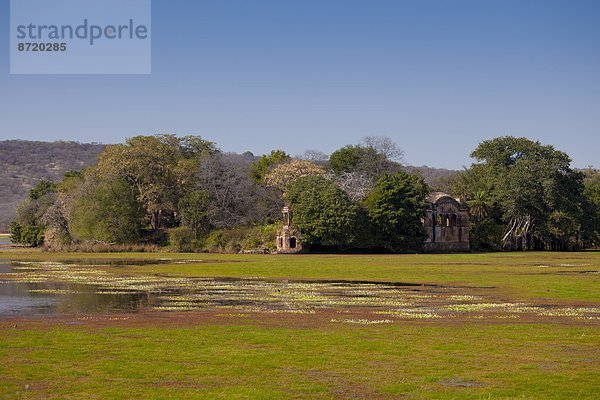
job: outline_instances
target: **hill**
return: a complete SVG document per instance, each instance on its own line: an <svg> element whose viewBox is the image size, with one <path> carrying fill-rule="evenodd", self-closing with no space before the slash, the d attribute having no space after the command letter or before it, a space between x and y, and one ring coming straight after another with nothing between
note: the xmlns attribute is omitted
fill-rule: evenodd
<svg viewBox="0 0 600 400"><path fill-rule="evenodd" d="M99 153L104 149L105 145L95 143L87 144L63 141L47 142L16 140L0 141L0 232L7 231L14 216L17 205L26 198L29 190L38 182L43 179L55 181L61 180L65 172L72 170L79 170L94 164Z"/></svg>
<svg viewBox="0 0 600 400"><path fill-rule="evenodd" d="M460 171L441 168L437 168L426 166L410 166L403 166L403 170L408 173L421 175L429 187L433 191L440 191L442 192L451 193L451 182L453 177L460 173Z"/></svg>

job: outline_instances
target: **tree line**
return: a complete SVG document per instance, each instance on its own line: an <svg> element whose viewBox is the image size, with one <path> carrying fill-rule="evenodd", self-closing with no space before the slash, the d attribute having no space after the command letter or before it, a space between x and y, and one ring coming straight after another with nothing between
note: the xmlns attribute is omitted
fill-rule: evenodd
<svg viewBox="0 0 600 400"><path fill-rule="evenodd" d="M424 198L431 188L419 173L408 173L401 164L402 150L388 137L367 137L359 144L345 146L328 155L314 149L296 158L279 149L258 157L250 153L238 154L222 152L214 143L197 136L154 135L132 137L122 144L107 146L98 157L97 164L81 171L66 173L60 182L42 181L30 191L28 199L19 206L11 229L12 241L32 246L45 246L51 249L73 249L88 243L169 245L180 250L231 251L274 248L283 205L289 205L293 213L293 224L301 231L303 244L311 250L338 251L376 251L397 252L421 250L425 237L422 225ZM473 249L539 250L574 250L600 244L600 174L596 170L578 171L570 167L571 159L563 152L529 139L506 136L482 142L471 155L476 160L472 166L446 182L447 191L468 204L472 217L471 235Z"/></svg>

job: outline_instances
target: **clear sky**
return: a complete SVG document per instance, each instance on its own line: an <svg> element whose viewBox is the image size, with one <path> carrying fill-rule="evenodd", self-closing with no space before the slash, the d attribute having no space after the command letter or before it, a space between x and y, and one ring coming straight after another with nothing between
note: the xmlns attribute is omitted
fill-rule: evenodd
<svg viewBox="0 0 600 400"><path fill-rule="evenodd" d="M225 151L264 153L278 147L296 155L309 148L329 152L369 135L390 135L405 151L405 163L457 169L470 164L469 153L484 139L508 134L536 139L570 153L576 167L600 166L600 1L596 0L452 0L152 0L152 75L9 75L9 0L0 0L0 109L0 139L63 140L114 143L139 134L167 133L199 135L214 141Z"/></svg>

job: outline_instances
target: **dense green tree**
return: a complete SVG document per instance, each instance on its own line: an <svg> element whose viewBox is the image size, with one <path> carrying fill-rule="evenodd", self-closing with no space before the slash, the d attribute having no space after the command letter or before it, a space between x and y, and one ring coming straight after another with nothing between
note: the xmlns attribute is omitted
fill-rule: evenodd
<svg viewBox="0 0 600 400"><path fill-rule="evenodd" d="M503 247L509 249L549 249L562 250L578 248L581 244L581 221L583 181L583 174L570 168L570 159L568 155L549 146L528 139L506 136L482 142L471 155L477 161L466 176L472 178L471 195L479 190L484 190L490 194L490 201L498 207L505 230L502 242Z"/></svg>
<svg viewBox="0 0 600 400"><path fill-rule="evenodd" d="M584 232L584 236L583 238L586 246L593 247L591 246L600 247L600 171L589 168L584 172L585 176L584 183L584 192L583 219L582 224Z"/></svg>
<svg viewBox="0 0 600 400"><path fill-rule="evenodd" d="M122 177L103 177L98 175L96 171L89 171L84 181L75 195L69 215L69 231L73 239L77 241L94 241L114 243L131 243L139 239L142 231L145 213L142 205L138 202L135 188Z"/></svg>
<svg viewBox="0 0 600 400"><path fill-rule="evenodd" d="M384 174L392 174L401 170L401 166L397 161L401 159L403 153L396 144L388 137L371 136L365 137L360 145L349 145L339 149L331 154L328 165L335 181L350 197L354 201L361 201L365 199L379 177Z"/></svg>
<svg viewBox="0 0 600 400"><path fill-rule="evenodd" d="M346 248L353 245L357 238L355 237L358 208L340 188L332 182L321 176L301 176L287 187L286 198L293 210L293 221L303 234L303 243L309 246L319 246L341 248Z"/></svg>
<svg viewBox="0 0 600 400"><path fill-rule="evenodd" d="M451 193L457 198L459 198L466 202L469 207L471 216L470 227L470 240L471 248L477 250L496 250L501 248L502 239L506 224L503 222L501 209L496 195L494 183L487 167L482 165L474 165L454 176L451 181Z"/></svg>
<svg viewBox="0 0 600 400"><path fill-rule="evenodd" d="M191 251L194 246L194 242L196 238L196 234L190 227L186 226L180 226L182 227L172 228L168 230L168 242L171 247L178 251Z"/></svg>
<svg viewBox="0 0 600 400"><path fill-rule="evenodd" d="M21 241L22 230L22 226L15 221L12 221L10 228L10 238L11 242L16 243L20 243Z"/></svg>
<svg viewBox="0 0 600 400"><path fill-rule="evenodd" d="M403 171L392 175L388 174L384 175L377 181L373 190L364 202L370 219L376 231L377 240L381 246L393 251L420 250L425 238L422 221L424 210L424 198L429 190L420 176L407 174Z"/></svg>
<svg viewBox="0 0 600 400"><path fill-rule="evenodd" d="M185 194L179 201L179 212L182 227L186 227L192 232L194 237L198 238L203 234L208 232L211 227L208 211L210 200L210 196L206 191L196 190Z"/></svg>
<svg viewBox="0 0 600 400"><path fill-rule="evenodd" d="M369 156L373 156L375 153L372 149L370 150L357 145L347 145L335 151L330 155L329 162L329 167L334 173L339 174L353 171L361 167L363 160L367 159Z"/></svg>
<svg viewBox="0 0 600 400"><path fill-rule="evenodd" d="M589 201L600 207L600 171L589 168L584 171L585 178L584 179L584 194Z"/></svg>

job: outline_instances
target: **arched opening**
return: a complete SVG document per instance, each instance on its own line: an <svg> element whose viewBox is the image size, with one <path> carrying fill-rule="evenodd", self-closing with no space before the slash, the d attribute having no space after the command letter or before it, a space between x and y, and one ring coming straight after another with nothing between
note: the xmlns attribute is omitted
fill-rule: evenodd
<svg viewBox="0 0 600 400"><path fill-rule="evenodd" d="M445 226L448 227L450 226L450 217L451 216L447 215L445 217Z"/></svg>
<svg viewBox="0 0 600 400"><path fill-rule="evenodd" d="M438 213L437 218L437 225L442 225L442 215L439 215Z"/></svg>
<svg viewBox="0 0 600 400"><path fill-rule="evenodd" d="M297 241L295 237L291 237L289 243L290 243L290 247L291 249L295 249L297 245Z"/></svg>
<svg viewBox="0 0 600 400"><path fill-rule="evenodd" d="M452 226L456 226L457 224L457 215L455 214L453 214L451 220L451 224Z"/></svg>

